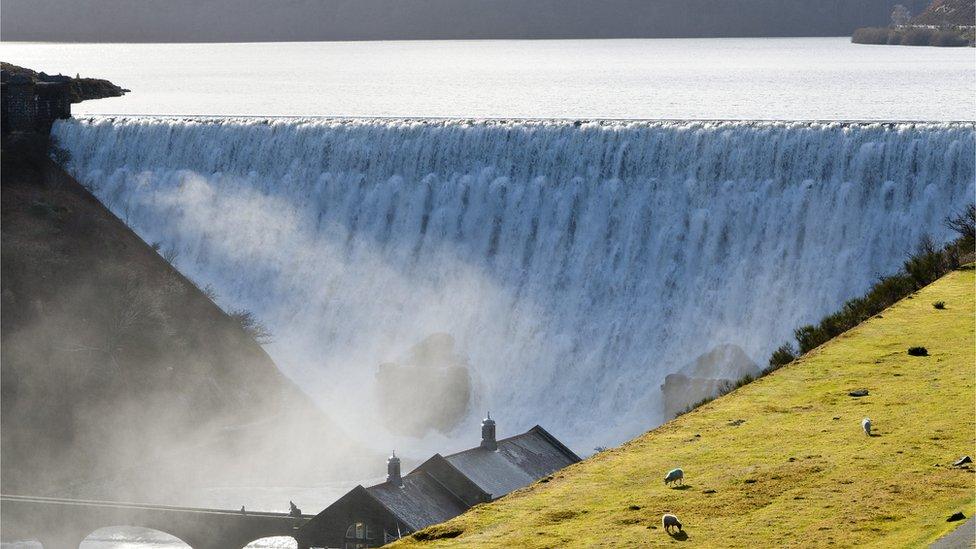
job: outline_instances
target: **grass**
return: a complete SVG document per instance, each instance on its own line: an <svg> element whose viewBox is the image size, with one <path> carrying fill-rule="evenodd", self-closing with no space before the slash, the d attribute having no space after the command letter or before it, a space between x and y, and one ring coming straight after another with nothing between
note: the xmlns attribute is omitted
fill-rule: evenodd
<svg viewBox="0 0 976 549"><path fill-rule="evenodd" d="M924 546L963 523L945 521L958 510L971 517L976 510L974 469L955 469L948 466L962 455L976 455L974 292L976 276L971 266L949 274L787 366L612 450L607 450L556 474L552 479L515 492L494 503L478 506L449 522L420 531L424 542L408 537L393 546L536 547L575 546L628 547L681 545L708 547L849 546L899 547ZM672 537L663 532L660 521L663 513L674 512L683 523L685 534ZM685 470L685 487L669 488L662 483L666 471L679 466ZM868 438L860 428L862 418L871 417L875 434ZM927 346L929 357L908 356L908 347ZM849 391L867 388L870 395L853 399ZM933 309L933 301L945 301L945 310Z"/></svg>

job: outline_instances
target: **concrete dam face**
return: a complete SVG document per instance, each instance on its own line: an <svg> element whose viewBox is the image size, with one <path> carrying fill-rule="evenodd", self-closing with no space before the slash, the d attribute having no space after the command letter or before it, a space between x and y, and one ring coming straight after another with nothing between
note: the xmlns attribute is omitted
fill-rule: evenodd
<svg viewBox="0 0 976 549"><path fill-rule="evenodd" d="M72 157L68 169L147 242L158 243L178 269L202 286L211 285L224 309L248 309L269 327L274 339L266 348L280 367L354 435L388 448L442 451L468 442L486 408L499 420L500 437L540 423L580 453L618 443L664 420L661 387L664 377L720 345L736 345L759 365L802 324L813 322L864 291L877 277L897 270L924 234L941 243L951 237L942 220L974 199L976 134L972 123L618 122L350 119L100 118L58 122L53 132ZM385 394L398 388L376 382L380 363L409 364L408 350L433 334L448 334L466 374L467 403L447 406L458 418L445 428L406 435L377 414ZM403 408L441 407L450 384ZM403 409L403 418L417 418L417 409Z"/></svg>

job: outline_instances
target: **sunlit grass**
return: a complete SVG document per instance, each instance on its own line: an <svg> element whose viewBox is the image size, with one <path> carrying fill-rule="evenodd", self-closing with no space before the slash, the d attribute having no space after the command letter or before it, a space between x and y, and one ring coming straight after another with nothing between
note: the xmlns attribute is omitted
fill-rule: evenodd
<svg viewBox="0 0 976 549"><path fill-rule="evenodd" d="M548 482L536 484L424 532L435 539L442 533L461 536L422 542L426 545L502 547L605 546L627 547L674 544L714 547L840 546L869 545L880 547L923 546L960 524L945 521L956 510L972 517L976 490L973 471L948 467L961 455L976 455L976 356L974 334L974 272L971 268L950 274L788 366L631 441L564 470ZM660 516L673 511L684 524L686 536L673 538L662 532ZM665 487L664 473L676 466L684 468L686 486L682 489ZM862 417L872 418L875 436L867 437L860 428ZM930 356L914 357L906 354L910 346L925 346ZM854 399L847 392L867 388L870 395ZM418 540L406 539L400 545L419 545ZM943 310L932 307L937 300L946 303Z"/></svg>

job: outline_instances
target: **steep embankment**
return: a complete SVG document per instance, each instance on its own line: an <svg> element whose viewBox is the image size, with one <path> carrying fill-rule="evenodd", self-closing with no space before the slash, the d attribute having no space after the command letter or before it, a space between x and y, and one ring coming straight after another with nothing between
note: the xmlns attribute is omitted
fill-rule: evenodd
<svg viewBox="0 0 976 549"><path fill-rule="evenodd" d="M308 481L327 471L339 453L354 450L311 402L279 372L264 351L239 326L61 169L28 147L12 151L5 142L2 170L2 492L123 499L211 503L198 497L201 488L223 483L288 481L290 474ZM330 452L316 452L316 440L328 445ZM294 441L305 440L299 452Z"/></svg>
<svg viewBox="0 0 976 549"><path fill-rule="evenodd" d="M859 546L898 547L923 545L960 524L945 519L958 510L971 517L974 511L973 470L949 467L959 456L976 451L974 401L974 269L955 271L790 365L621 446L599 454L544 481L423 532L420 537L444 537L424 545L410 538L399 545L546 547L563 544L629 547L667 544L686 539L698 547ZM663 512L675 512L684 523L685 533L672 540L659 526ZM668 488L661 482L666 470L679 466L685 470L685 488ZM876 435L867 438L859 424L865 415L874 421ZM930 357L909 357L907 347L926 346ZM864 387L870 391L867 397L853 398L847 392ZM935 301L945 301L944 311L932 307Z"/></svg>

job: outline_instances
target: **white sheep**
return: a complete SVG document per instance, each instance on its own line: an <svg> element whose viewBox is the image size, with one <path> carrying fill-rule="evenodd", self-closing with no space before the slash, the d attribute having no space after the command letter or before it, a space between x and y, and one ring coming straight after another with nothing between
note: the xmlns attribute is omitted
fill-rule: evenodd
<svg viewBox="0 0 976 549"><path fill-rule="evenodd" d="M670 484L676 482L683 484L683 470L679 467L668 472L664 480L665 484Z"/></svg>
<svg viewBox="0 0 976 549"><path fill-rule="evenodd" d="M870 418L864 418L862 421L862 427L866 435L871 436L872 423Z"/></svg>
<svg viewBox="0 0 976 549"><path fill-rule="evenodd" d="M671 533L671 529L676 527L679 532L682 531L682 525L678 519L674 514L667 513L662 516L662 524L665 531L670 534Z"/></svg>

